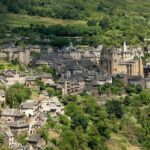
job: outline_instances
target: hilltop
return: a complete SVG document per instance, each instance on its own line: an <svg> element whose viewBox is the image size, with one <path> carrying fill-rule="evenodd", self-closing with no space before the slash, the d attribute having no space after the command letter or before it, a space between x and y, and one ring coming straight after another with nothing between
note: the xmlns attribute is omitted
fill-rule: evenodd
<svg viewBox="0 0 150 150"><path fill-rule="evenodd" d="M104 0L106 1L100 0L73 0L75 1L67 0L54 0L56 1L50 0L25 0L27 1L17 0L12 2L11 0L1 0L0 6L1 6L0 12L10 12L18 14L26 14L34 16L36 15L44 17L46 16L54 18L69 19L79 19L86 20L90 18L100 19L103 15L122 16L132 16L149 17L150 13L149 6L150 8L150 3L146 0Z"/></svg>
<svg viewBox="0 0 150 150"><path fill-rule="evenodd" d="M95 46L101 44L110 46L114 45L118 47L122 45L123 41L128 41L126 42L132 45L139 44L144 44L144 38L150 38L150 32L149 30L150 26L150 2L146 0L104 0L73 0L75 1L67 0L54 0L56 1L48 0L26 0L28 1L17 0L13 2L9 0L1 0L0 5L0 24L2 28L0 32L1 42L7 36L8 32L12 33L14 40L17 35L14 36L14 30L13 33L11 28L26 27L26 30L30 30L32 35L34 31L31 31L33 29L29 29L31 24L38 25L43 25L47 27L53 25L57 25L61 26L61 30L65 26L70 25L72 29L77 30L72 33L70 30L69 36L72 37L77 36L81 36L83 39L82 43L71 41L76 44L90 45ZM53 35L60 39L67 36L62 34L58 36L52 33ZM79 34L77 28L83 29L82 34ZM89 31L88 34L84 31L87 26ZM64 42L69 44L70 41ZM25 35L29 38L31 36Z"/></svg>

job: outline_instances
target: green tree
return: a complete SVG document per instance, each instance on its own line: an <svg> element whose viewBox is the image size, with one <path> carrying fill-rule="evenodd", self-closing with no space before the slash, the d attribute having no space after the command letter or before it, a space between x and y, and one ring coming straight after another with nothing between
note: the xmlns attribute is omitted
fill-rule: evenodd
<svg viewBox="0 0 150 150"><path fill-rule="evenodd" d="M104 17L103 19L99 21L99 25L102 29L106 30L110 28L111 27L110 23L111 23L109 18L108 17Z"/></svg>
<svg viewBox="0 0 150 150"><path fill-rule="evenodd" d="M108 101L106 104L106 108L108 112L111 116L113 113L116 117L121 118L123 114L122 103L120 101L116 100L111 100L113 101Z"/></svg>
<svg viewBox="0 0 150 150"><path fill-rule="evenodd" d="M46 90L48 93L50 97L58 95L57 94L57 93L54 88L50 87L47 87Z"/></svg>
<svg viewBox="0 0 150 150"><path fill-rule="evenodd" d="M60 123L64 125L69 126L70 121L67 116L63 115L60 115L59 118Z"/></svg>
<svg viewBox="0 0 150 150"><path fill-rule="evenodd" d="M36 81L37 84L40 88L40 90L45 90L45 85L43 81L38 79Z"/></svg>
<svg viewBox="0 0 150 150"><path fill-rule="evenodd" d="M2 133L1 135L0 133L0 145L4 144L3 143L3 139L4 141L3 137Z"/></svg>
<svg viewBox="0 0 150 150"><path fill-rule="evenodd" d="M21 133L17 135L17 141L23 145L26 145L27 143L27 133Z"/></svg>
<svg viewBox="0 0 150 150"><path fill-rule="evenodd" d="M97 22L96 20L92 19L90 20L88 20L87 25L90 26L96 26Z"/></svg>
<svg viewBox="0 0 150 150"><path fill-rule="evenodd" d="M17 59L13 59L15 60L11 60L11 63L14 65L18 65L19 63Z"/></svg>
<svg viewBox="0 0 150 150"><path fill-rule="evenodd" d="M13 107L18 108L21 103L21 102L25 101L25 100L30 98L31 94L31 93L30 89L23 85L21 84L17 83L13 85L8 88L6 92L6 102L11 108Z"/></svg>
<svg viewBox="0 0 150 150"><path fill-rule="evenodd" d="M145 91L141 92L140 97L141 102L144 104L150 104L150 90L143 90Z"/></svg>
<svg viewBox="0 0 150 150"><path fill-rule="evenodd" d="M62 133L59 141L58 144L59 149L68 150L76 150L78 145L78 140L75 134L72 130L64 130Z"/></svg>
<svg viewBox="0 0 150 150"><path fill-rule="evenodd" d="M132 102L132 98L129 96L125 96L124 100L123 104L124 102L124 105L129 106Z"/></svg>
<svg viewBox="0 0 150 150"><path fill-rule="evenodd" d="M71 102L77 102L77 96L75 95L69 95L63 98L63 102L65 105Z"/></svg>
<svg viewBox="0 0 150 150"><path fill-rule="evenodd" d="M83 114L76 114L72 119L72 125L70 125L74 128L79 127L77 126L81 126L84 130L86 129L88 125L89 119L87 116L88 115L86 115L82 113Z"/></svg>
<svg viewBox="0 0 150 150"><path fill-rule="evenodd" d="M78 127L74 130L76 131L74 131L77 138L77 149L87 150L88 148L88 136L86 132L85 132L81 126Z"/></svg>
<svg viewBox="0 0 150 150"><path fill-rule="evenodd" d="M93 150L101 150L101 149L105 150L106 148L104 144L104 140L99 133L96 127L94 126L96 125L93 125L89 128L88 133L88 147Z"/></svg>
<svg viewBox="0 0 150 150"><path fill-rule="evenodd" d="M135 93L135 89L134 89L133 85L129 84L128 86L127 84L126 91L128 94Z"/></svg>

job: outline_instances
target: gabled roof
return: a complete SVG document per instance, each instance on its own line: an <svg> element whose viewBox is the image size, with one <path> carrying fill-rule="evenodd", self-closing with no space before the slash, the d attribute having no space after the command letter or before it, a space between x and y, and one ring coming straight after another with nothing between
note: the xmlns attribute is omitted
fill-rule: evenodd
<svg viewBox="0 0 150 150"><path fill-rule="evenodd" d="M26 101L21 103L20 108L23 109L32 109L36 106L38 105L38 101L34 100L28 100Z"/></svg>
<svg viewBox="0 0 150 150"><path fill-rule="evenodd" d="M6 77L13 77L14 75L15 73L16 75L16 71L14 70L7 70L3 72L3 75Z"/></svg>
<svg viewBox="0 0 150 150"><path fill-rule="evenodd" d="M29 127L29 124L25 123L27 122L21 121L14 121L16 122L11 122L7 125L11 127L9 128L16 128Z"/></svg>
<svg viewBox="0 0 150 150"><path fill-rule="evenodd" d="M6 77L12 77L16 74L19 74L20 77L24 77L24 74L22 73L20 73L14 70L7 70L3 72L3 75Z"/></svg>
<svg viewBox="0 0 150 150"><path fill-rule="evenodd" d="M2 111L1 116L8 116L17 117L21 117L25 115L17 109L12 109L6 108L6 109Z"/></svg>
<svg viewBox="0 0 150 150"><path fill-rule="evenodd" d="M39 139L40 141L41 135L41 134L36 133L34 134L33 134L29 137L28 142L31 142L38 143Z"/></svg>

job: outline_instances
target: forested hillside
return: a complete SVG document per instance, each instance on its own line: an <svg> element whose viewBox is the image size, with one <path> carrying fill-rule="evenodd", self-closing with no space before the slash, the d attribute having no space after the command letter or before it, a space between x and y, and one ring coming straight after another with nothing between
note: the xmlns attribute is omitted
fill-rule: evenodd
<svg viewBox="0 0 150 150"><path fill-rule="evenodd" d="M150 0L0 0L0 44L15 43L18 47L25 47L29 44L41 46L41 53L31 52L31 57L35 57L37 61L40 60L40 55L45 53L46 47L52 47L55 51L71 43L76 46L80 46L84 47L91 46L95 46L102 44L107 47L120 47L125 40L127 44L144 46L145 43L144 38L150 38ZM6 101L8 106L14 106L19 108L20 103L31 96L39 95L44 89L48 96L58 96L64 107L65 115L61 115L54 117L48 116L46 124L38 131L42 136L46 143L46 150L150 150L150 89L144 89L139 85L127 85L116 79L113 79L112 84L108 83L104 85L100 85L87 92L83 92L77 95L72 95L64 96L53 87L57 86L46 84L39 78L35 80L35 90L31 91L25 86L17 84L9 87L6 93ZM45 74L50 76L50 80L54 78L54 82L57 83L57 78L60 80L56 69L45 65L37 65L34 60L28 65L20 65L16 59L9 62L6 60L1 60L1 69L12 69L19 70L29 76L30 70L33 77L39 75ZM80 73L80 69L87 70L89 78L93 77L94 81L93 71L100 75L99 71L96 72L96 66L92 64L92 72L89 68L87 61L82 63L87 67L83 67L77 62L74 63L79 65L79 69L73 66L71 59L64 60L60 59L60 62L56 62L59 59L55 58L53 67L58 64L64 67L70 60L72 68L70 69ZM19 141L22 145L26 145L27 141L27 136L18 136ZM3 137L0 132L0 150L3 143ZM143 56L143 63L147 61L149 54ZM53 55L46 53L46 57L41 56L43 59L48 57L53 58ZM89 85L89 79L85 83ZM64 65L60 63L64 61Z"/></svg>
<svg viewBox="0 0 150 150"><path fill-rule="evenodd" d="M0 15L1 23L3 26L1 30L8 32L8 28L4 30L4 25L8 25L8 27L21 26L28 26L32 24L48 26L59 24L61 29L68 23L74 30L75 34L70 31L69 36L82 36L83 40L82 42L77 44L91 45L95 46L99 44L104 44L109 46L114 45L119 47L124 41L128 41L126 42L133 45L138 44L144 44L144 38L150 38L150 1L144 0L82 0L22 0L1 0L0 5ZM84 29L83 34L79 34L76 28ZM52 35L62 39L65 35L59 35L52 34ZM85 28L89 28L90 35L84 32ZM91 34L91 30L94 31ZM64 43L69 43L68 41ZM4 35L1 36L4 37Z"/></svg>
<svg viewBox="0 0 150 150"><path fill-rule="evenodd" d="M3 6L1 10L1 12L11 12L21 14L35 15L44 16L48 16L53 18L74 19L86 19L89 17L95 17L99 18L104 15L108 14L114 16L124 16L126 15L131 16L135 15L147 18L148 16L149 18L149 8L150 6L149 1L145 0L93 0L43 0L25 0L27 1L21 0L13 0L15 1L9 0L1 0L1 6Z"/></svg>

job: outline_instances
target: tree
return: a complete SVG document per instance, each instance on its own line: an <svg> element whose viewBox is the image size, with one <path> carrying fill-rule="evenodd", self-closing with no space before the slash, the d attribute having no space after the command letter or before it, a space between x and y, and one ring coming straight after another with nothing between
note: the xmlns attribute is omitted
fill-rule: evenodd
<svg viewBox="0 0 150 150"><path fill-rule="evenodd" d="M11 63L14 65L15 65L19 64L18 59L14 59L10 61L12 62Z"/></svg>
<svg viewBox="0 0 150 150"><path fill-rule="evenodd" d="M70 121L67 116L63 115L60 115L59 118L60 123L67 126L69 125Z"/></svg>
<svg viewBox="0 0 150 150"><path fill-rule="evenodd" d="M87 133L88 133L88 147L93 150L101 150L101 149L105 150L106 148L104 144L104 140L100 134L99 133L96 127L94 126L96 125L91 125Z"/></svg>
<svg viewBox="0 0 150 150"><path fill-rule="evenodd" d="M53 75L55 74L55 70L52 68L46 65L43 67L43 70L44 72L49 73Z"/></svg>
<svg viewBox="0 0 150 150"><path fill-rule="evenodd" d="M129 94L135 93L138 94L143 90L142 86L138 84L139 85L128 84L125 88L126 92Z"/></svg>
<svg viewBox="0 0 150 150"><path fill-rule="evenodd" d="M6 92L6 102L12 109L12 107L17 108L18 108L21 103L21 102L25 101L25 100L30 98L31 94L31 90L25 86L21 84L17 83L13 85L8 88Z"/></svg>
<svg viewBox="0 0 150 150"><path fill-rule="evenodd" d="M139 84L137 84L136 87L136 93L138 94L142 92L143 91L143 87Z"/></svg>
<svg viewBox="0 0 150 150"><path fill-rule="evenodd" d="M110 131L108 127L108 125L106 121L99 121L96 125L98 131L100 135L106 139L109 139L110 135Z"/></svg>
<svg viewBox="0 0 150 150"><path fill-rule="evenodd" d="M92 19L90 20L88 20L87 25L90 26L96 26L97 22L96 20Z"/></svg>
<svg viewBox="0 0 150 150"><path fill-rule="evenodd" d="M58 143L58 145L59 149L68 150L76 150L78 145L77 137L76 137L75 133L71 130L68 129L67 131L67 129L63 131L60 137L60 139Z"/></svg>
<svg viewBox="0 0 150 150"><path fill-rule="evenodd" d="M132 98L129 96L125 96L124 100L123 104L124 102L124 105L129 106L132 102Z"/></svg>
<svg viewBox="0 0 150 150"><path fill-rule="evenodd" d="M78 105L72 102L68 104L65 109L66 114L71 117L71 118L77 114L78 114L82 111L81 110L78 106Z"/></svg>
<svg viewBox="0 0 150 150"><path fill-rule="evenodd" d="M77 141L77 149L87 150L88 146L88 136L86 132L85 132L81 126L77 127L74 131L76 136L78 140Z"/></svg>
<svg viewBox="0 0 150 150"><path fill-rule="evenodd" d="M63 98L63 104L66 105L70 103L71 102L77 102L77 96L75 95L69 95Z"/></svg>
<svg viewBox="0 0 150 150"><path fill-rule="evenodd" d="M57 93L54 88L50 87L47 87L46 90L48 93L50 97L58 95L57 94Z"/></svg>
<svg viewBox="0 0 150 150"><path fill-rule="evenodd" d="M107 30L109 27L110 29L110 19L108 17L104 17L103 19L99 21L99 25L102 29Z"/></svg>
<svg viewBox="0 0 150 150"><path fill-rule="evenodd" d="M17 135L17 141L23 145L26 145L27 143L27 133L21 133Z"/></svg>
<svg viewBox="0 0 150 150"><path fill-rule="evenodd" d="M150 90L143 90L145 91L141 92L140 97L141 102L144 104L150 104Z"/></svg>
<svg viewBox="0 0 150 150"><path fill-rule="evenodd" d="M36 81L37 84L40 88L40 90L45 90L45 85L43 81L38 79Z"/></svg>
<svg viewBox="0 0 150 150"><path fill-rule="evenodd" d="M15 13L19 13L20 12L20 8L18 7L16 3L13 3L8 6L8 11Z"/></svg>
<svg viewBox="0 0 150 150"><path fill-rule="evenodd" d="M0 13L6 13L7 11L7 10L6 6L1 3L0 4Z"/></svg>
<svg viewBox="0 0 150 150"><path fill-rule="evenodd" d="M86 129L88 125L89 119L87 116L88 115L86 115L82 113L83 114L76 114L72 119L72 125L70 125L74 128L79 127L77 126L81 126L84 130Z"/></svg>
<svg viewBox="0 0 150 150"><path fill-rule="evenodd" d="M3 143L3 139L4 141L3 137L2 133L1 135L0 133L0 145L4 144Z"/></svg>
<svg viewBox="0 0 150 150"><path fill-rule="evenodd" d="M117 118L121 118L123 114L122 103L120 101L116 100L111 100L113 101L108 101L106 104L106 108L108 112L110 115L114 114Z"/></svg>
<svg viewBox="0 0 150 150"><path fill-rule="evenodd" d="M130 94L135 92L134 87L133 89L133 85L129 84L129 86L128 84L126 88L125 88L127 93Z"/></svg>

